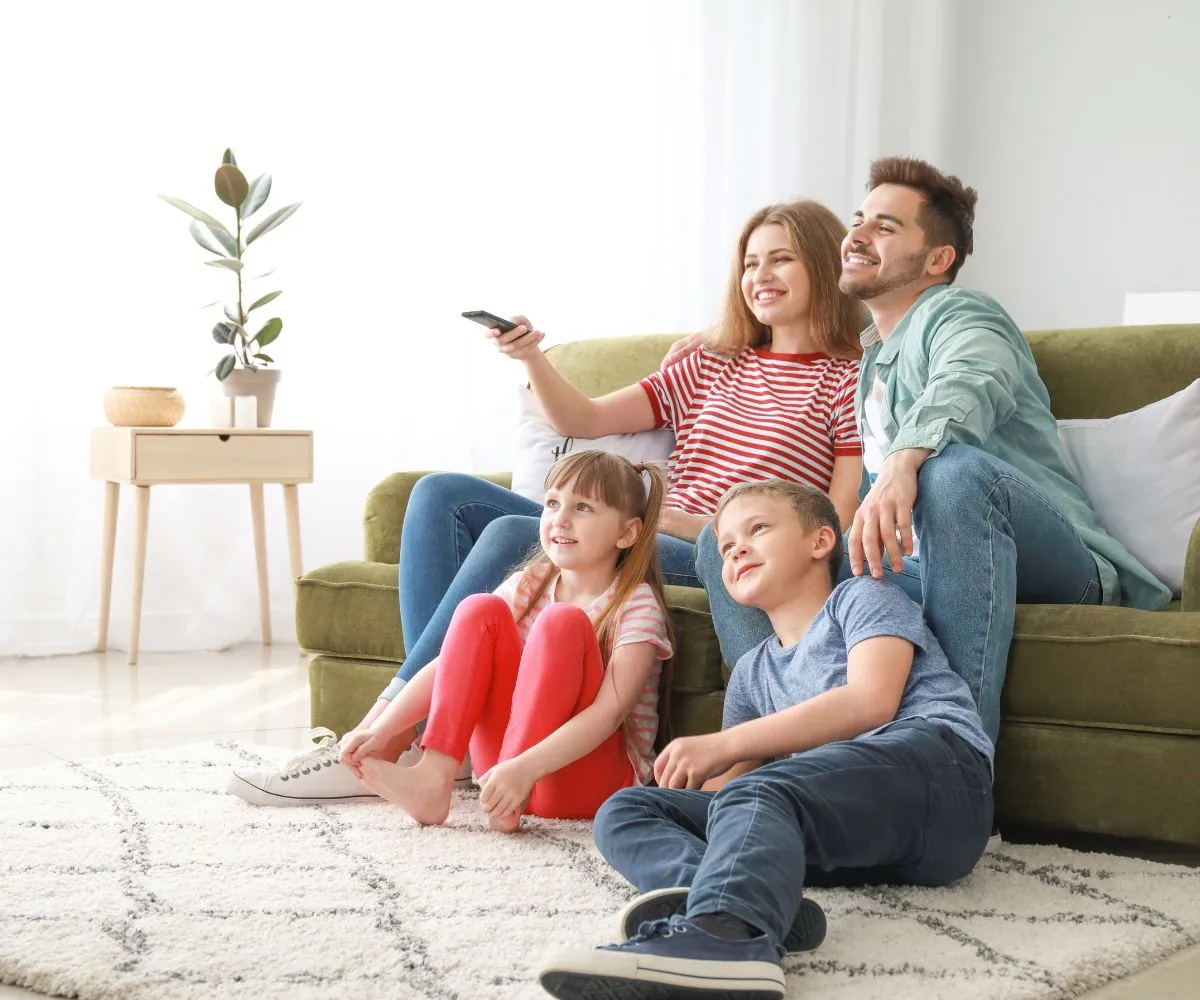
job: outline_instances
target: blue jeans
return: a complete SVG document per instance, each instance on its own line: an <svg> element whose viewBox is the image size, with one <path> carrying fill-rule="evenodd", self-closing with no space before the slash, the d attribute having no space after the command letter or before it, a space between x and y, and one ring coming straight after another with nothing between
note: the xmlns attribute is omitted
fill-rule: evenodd
<svg viewBox="0 0 1200 1000"><path fill-rule="evenodd" d="M619 790L599 809L594 826L595 843L607 861L640 891L689 886L687 916L721 912L733 914L767 934L776 945L783 941L799 909L805 887L891 883L942 886L969 874L985 849L992 826L993 805L990 768L985 758L946 727L921 720L904 720L873 735L827 745L765 765L712 792L636 787Z"/></svg>
<svg viewBox="0 0 1200 1000"><path fill-rule="evenodd" d="M913 513L914 528L920 540L920 560L905 559L902 572L885 574L923 606L925 617L954 670L965 680L978 707L986 734L995 744L1000 724L1000 701L1017 604L1099 604L1103 600L1096 561L1067 518L1029 479L1010 465L977 448L953 443L924 463L918 475L918 494ZM764 613L735 604L721 582L721 561L711 531L705 529L696 543L697 574L704 583L725 662L733 666L744 653L772 633ZM842 567L841 579L850 577L848 557Z"/></svg>
<svg viewBox="0 0 1200 1000"><path fill-rule="evenodd" d="M421 478L413 488L403 521L399 567L401 621L406 648L406 660L383 696L391 698L401 686L438 655L455 608L467 595L493 591L538 544L542 505L477 476L455 473L432 473ZM659 533L658 545L665 581L672 585L700 587L694 569L694 543Z"/></svg>

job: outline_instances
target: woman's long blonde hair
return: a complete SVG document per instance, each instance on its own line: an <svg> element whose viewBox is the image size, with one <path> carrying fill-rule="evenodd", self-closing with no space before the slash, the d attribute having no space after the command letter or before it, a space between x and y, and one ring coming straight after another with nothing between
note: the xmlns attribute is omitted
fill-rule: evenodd
<svg viewBox="0 0 1200 1000"><path fill-rule="evenodd" d="M704 338L707 347L717 353L732 356L747 348L766 345L770 342L771 330L755 318L743 295L742 282L747 244L752 233L762 225L779 224L785 229L791 247L807 269L810 286L810 315L812 336L821 352L837 357L855 359L861 357L860 332L866 325L866 314L862 304L839 290L841 270L841 244L847 233L845 226L832 211L815 201L801 200L766 207L755 213L745 224L738 239L721 320Z"/></svg>
<svg viewBox="0 0 1200 1000"><path fill-rule="evenodd" d="M620 621L620 612L640 584L648 584L663 617L669 642L674 643L664 595L664 585L657 545L657 531L666 490L666 478L661 468L653 463L634 463L616 454L595 450L586 450L573 453L555 463L548 472L545 482L546 491L571 486L574 491L617 510L624 519L639 518L643 524L634 543L618 556L615 587L609 602L593 623L605 666L611 657ZM527 617L558 576L541 545L519 568L524 573L538 567L547 568L515 620L519 623ZM661 690L666 691L668 712L672 661L664 663ZM649 479L648 489L642 477Z"/></svg>

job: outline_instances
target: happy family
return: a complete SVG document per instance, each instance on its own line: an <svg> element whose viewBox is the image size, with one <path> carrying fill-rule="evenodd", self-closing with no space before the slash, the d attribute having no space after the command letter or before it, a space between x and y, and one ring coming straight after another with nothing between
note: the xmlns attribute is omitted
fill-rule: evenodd
<svg viewBox="0 0 1200 1000"><path fill-rule="evenodd" d="M1047 393L1023 334L995 300L954 283L973 246L975 191L921 160L893 157L872 163L865 199L847 226L812 200L773 205L754 214L740 232L721 321L708 333L676 342L658 370L633 385L591 400L559 374L539 348L543 335L524 316L487 334L502 353L524 364L532 391L557 432L584 439L670 427L676 437L668 472L601 451L573 452L550 468L541 504L473 475L438 473L419 479L405 511L399 573L406 662L356 729L279 769L235 772L229 788L259 806L389 800L424 825L446 820L455 786L478 774L481 806L495 831L517 831L522 815L593 820L598 850L640 893L619 916L619 943L552 956L541 966L540 984L555 997L782 997L782 956L821 944L826 918L805 887L886 883L944 886L970 873L993 834L993 756L1016 603L1117 604L1156 610L1170 591L1105 531L1064 459ZM656 754L659 692L669 685L673 640L663 584L705 588L724 661L731 666L720 732L674 739Z"/></svg>

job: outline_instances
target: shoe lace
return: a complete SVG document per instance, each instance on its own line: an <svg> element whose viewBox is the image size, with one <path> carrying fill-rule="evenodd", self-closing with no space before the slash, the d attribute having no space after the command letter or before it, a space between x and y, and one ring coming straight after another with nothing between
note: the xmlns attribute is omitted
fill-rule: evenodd
<svg viewBox="0 0 1200 1000"><path fill-rule="evenodd" d="M637 932L631 937L627 943L632 944L649 941L659 938L668 938L679 932L686 932L690 926L686 918L679 914L672 914L671 916L645 921L639 924Z"/></svg>
<svg viewBox="0 0 1200 1000"><path fill-rule="evenodd" d="M314 748L295 757L280 769L284 780L291 778L298 778L303 774L308 774L317 769L331 767L337 762L340 749L335 733L325 727L317 727L310 730L309 738L315 743Z"/></svg>

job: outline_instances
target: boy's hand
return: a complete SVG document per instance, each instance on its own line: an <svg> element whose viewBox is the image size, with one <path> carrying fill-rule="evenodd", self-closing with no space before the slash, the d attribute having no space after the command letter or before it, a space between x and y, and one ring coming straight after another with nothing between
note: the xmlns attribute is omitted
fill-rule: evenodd
<svg viewBox="0 0 1200 1000"><path fill-rule="evenodd" d="M660 787L698 789L711 776L723 773L738 761L730 752L728 742L723 731L705 735L675 739L667 745L655 761L654 770L655 779Z"/></svg>
<svg viewBox="0 0 1200 1000"><path fill-rule="evenodd" d="M502 817L511 813L521 814L531 793L536 777L528 767L518 757L497 764L480 777L480 806L488 816Z"/></svg>

